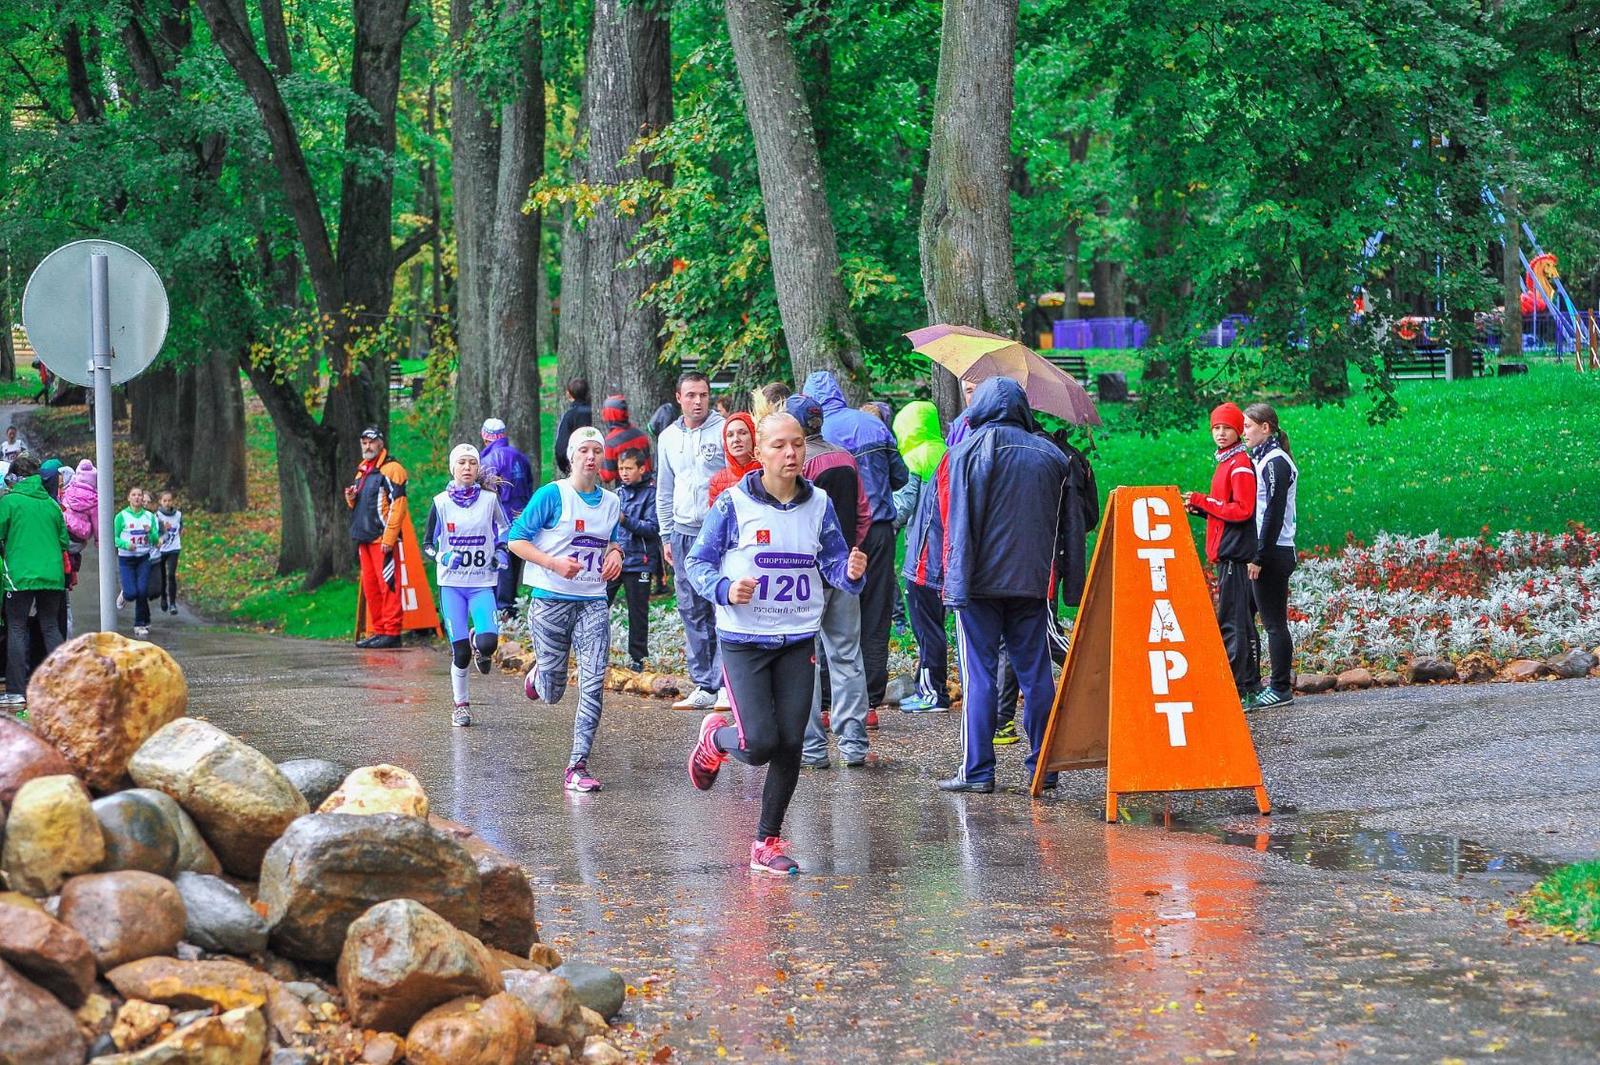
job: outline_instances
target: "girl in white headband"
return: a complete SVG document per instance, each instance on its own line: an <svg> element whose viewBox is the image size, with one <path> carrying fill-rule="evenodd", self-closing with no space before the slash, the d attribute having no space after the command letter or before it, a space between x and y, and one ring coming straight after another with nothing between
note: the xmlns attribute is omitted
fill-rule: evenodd
<svg viewBox="0 0 1600 1065"><path fill-rule="evenodd" d="M509 523L495 493L479 485L479 453L472 445L460 444L450 452L451 481L446 489L434 497L427 521L423 552L436 559L441 611L452 650L451 681L454 704L451 724L461 727L473 724L467 693L468 664L474 662L480 673L488 674L498 641L495 592L499 571L510 565L505 543Z"/></svg>

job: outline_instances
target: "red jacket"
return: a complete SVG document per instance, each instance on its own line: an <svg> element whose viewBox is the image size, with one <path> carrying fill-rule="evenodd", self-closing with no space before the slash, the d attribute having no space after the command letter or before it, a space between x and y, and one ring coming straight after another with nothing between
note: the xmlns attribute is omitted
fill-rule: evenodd
<svg viewBox="0 0 1600 1065"><path fill-rule="evenodd" d="M1240 443L1218 455L1209 495L1191 491L1185 498L1186 504L1206 513L1206 552L1209 560L1251 561L1256 553L1255 513L1257 501L1255 468L1244 445Z"/></svg>

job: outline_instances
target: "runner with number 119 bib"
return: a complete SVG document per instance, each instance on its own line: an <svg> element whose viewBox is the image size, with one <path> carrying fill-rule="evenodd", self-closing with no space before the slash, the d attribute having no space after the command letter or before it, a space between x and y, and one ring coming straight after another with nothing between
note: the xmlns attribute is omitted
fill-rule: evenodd
<svg viewBox="0 0 1600 1065"><path fill-rule="evenodd" d="M799 777L803 740L813 698L815 637L822 616L824 583L854 595L860 592L867 556L846 544L829 498L800 475L805 459L805 432L791 415L780 413L764 417L757 430L757 456L762 465L717 498L687 559L686 571L698 592L715 603L716 625L733 717L717 712L706 716L689 759L689 775L696 788L709 790L728 756L752 766L767 765L760 820L751 849L750 868L757 873L780 876L799 874L799 865L786 854L780 830Z"/></svg>
<svg viewBox="0 0 1600 1065"><path fill-rule="evenodd" d="M565 787L571 792L597 792L602 784L589 771L587 763L601 715L603 689L610 642L607 582L620 574L624 555L614 536L620 513L618 496L600 487L599 478L604 446L600 431L585 426L571 433L567 449L572 475L539 488L508 533L510 551L533 564L524 569L524 582L533 588L528 621L537 660L525 676L524 691L530 700L558 703L566 690L568 653L575 649L578 667L579 693Z"/></svg>

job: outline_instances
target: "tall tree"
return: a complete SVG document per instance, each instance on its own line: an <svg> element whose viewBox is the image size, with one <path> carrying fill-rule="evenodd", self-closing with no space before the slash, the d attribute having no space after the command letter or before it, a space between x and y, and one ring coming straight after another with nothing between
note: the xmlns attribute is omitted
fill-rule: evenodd
<svg viewBox="0 0 1600 1065"><path fill-rule="evenodd" d="M252 362L251 378L280 435L292 435L304 449L306 479L316 519L317 555L305 578L309 588L351 568L347 512L342 491L359 459L358 433L365 424L388 427L387 363L378 347L364 342L378 331L390 311L395 266L410 255L391 244L394 150L402 42L414 23L407 11L409 0L355 0L350 69L352 99L346 109L336 245L331 236L298 131L275 76L256 51L249 27L230 0L197 0L216 43L247 89L271 145L273 166L299 238L305 268L322 322L320 353L326 360L329 382L319 421L283 368Z"/></svg>
<svg viewBox="0 0 1600 1065"><path fill-rule="evenodd" d="M540 18L535 0L516 0L498 8L481 0L451 0L451 39L473 59L459 66L452 80L452 171L459 272L457 306L459 365L453 432L456 438L472 439L485 416L499 416L538 468L540 428L536 327L541 216L522 209L530 186L543 171L545 118L544 83L540 73ZM512 43L506 56L494 56L492 45L508 38Z"/></svg>
<svg viewBox="0 0 1600 1065"><path fill-rule="evenodd" d="M664 265L645 255L633 260L653 199L639 194L640 179L665 185L671 172L634 150L635 141L661 131L672 118L670 36L666 5L655 0L595 0L587 54L579 130L583 182L608 193L593 202L593 215L583 222L570 214L563 247L561 348L565 366L588 375L597 398L619 388L644 415L671 394L670 375L660 362L662 314L657 306L643 302L645 293L665 275Z"/></svg>
<svg viewBox="0 0 1600 1065"><path fill-rule="evenodd" d="M1011 239L1009 177L1017 0L945 0L927 179L920 228L922 278L930 325L938 322L971 326L1013 337L1020 328ZM947 417L962 406L954 376L935 366L934 399Z"/></svg>
<svg viewBox="0 0 1600 1065"><path fill-rule="evenodd" d="M826 191L813 122L783 15L775 0L725 0L725 16L744 95L745 110L755 145L777 299L795 381L818 369L834 372L848 395L863 397L869 381L843 283L836 233Z"/></svg>

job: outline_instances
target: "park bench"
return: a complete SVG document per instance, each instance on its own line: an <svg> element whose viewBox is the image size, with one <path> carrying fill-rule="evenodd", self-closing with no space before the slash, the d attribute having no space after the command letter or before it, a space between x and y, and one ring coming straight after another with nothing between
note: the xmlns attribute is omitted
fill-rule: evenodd
<svg viewBox="0 0 1600 1065"><path fill-rule="evenodd" d="M1067 373L1088 388L1092 386L1086 359L1081 353L1068 350L1054 349L1041 353L1046 360Z"/></svg>
<svg viewBox="0 0 1600 1065"><path fill-rule="evenodd" d="M1440 345L1421 345L1395 351L1384 358L1390 377L1397 379L1412 380L1445 379L1450 348ZM1482 376L1484 372L1484 357L1481 349L1475 349L1472 358L1472 376Z"/></svg>
<svg viewBox="0 0 1600 1065"><path fill-rule="evenodd" d="M389 362L388 367L388 390L392 400L397 398L402 402L418 399L422 389L423 379L420 375L407 379L399 362Z"/></svg>

